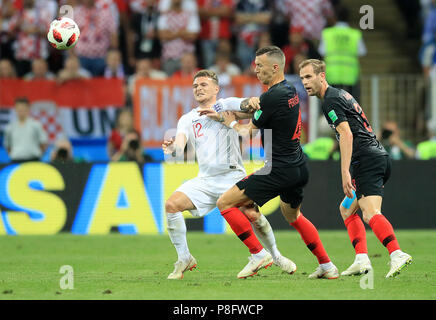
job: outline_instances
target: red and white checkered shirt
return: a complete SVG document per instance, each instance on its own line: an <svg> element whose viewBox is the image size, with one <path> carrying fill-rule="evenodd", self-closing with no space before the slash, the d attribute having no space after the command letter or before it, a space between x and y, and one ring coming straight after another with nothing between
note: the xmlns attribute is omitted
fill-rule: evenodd
<svg viewBox="0 0 436 320"><path fill-rule="evenodd" d="M30 27L39 27L41 30L48 31L52 16L50 11L44 8L33 8L31 9L24 9L23 11L19 11L10 19L9 29L13 32L18 26L17 41L17 46L15 50L15 58L18 60L30 60L38 58L48 58L48 42L45 34L43 35L26 34L23 30Z"/></svg>
<svg viewBox="0 0 436 320"><path fill-rule="evenodd" d="M75 20L79 27L80 31L80 38L75 48L76 55L92 58L103 58L110 46L110 36L117 31L116 26L116 22L110 10L108 7L96 8L88 8L84 6L79 6L75 8L74 15Z"/></svg>
<svg viewBox="0 0 436 320"><path fill-rule="evenodd" d="M232 35L231 31L232 21L230 18L224 18L213 17L209 18L201 19L201 28L200 39L229 39ZM210 8L215 8L224 6L229 7L234 9L234 4L233 0L197 0L198 7L207 9Z"/></svg>
<svg viewBox="0 0 436 320"><path fill-rule="evenodd" d="M179 12L169 11L160 15L158 22L158 30L165 30L178 31L185 30L192 33L198 33L200 30L200 24L198 14L191 11L183 11ZM194 43L186 41L180 38L175 39L163 42L162 47L162 56L164 60L173 59L179 59L186 53L194 52L195 48Z"/></svg>
<svg viewBox="0 0 436 320"><path fill-rule="evenodd" d="M331 17L333 14L333 8L330 0L282 0L283 11L290 19L291 26L296 27L300 26L303 27L303 34L306 38L319 40L321 37L321 33L327 22L327 17Z"/></svg>

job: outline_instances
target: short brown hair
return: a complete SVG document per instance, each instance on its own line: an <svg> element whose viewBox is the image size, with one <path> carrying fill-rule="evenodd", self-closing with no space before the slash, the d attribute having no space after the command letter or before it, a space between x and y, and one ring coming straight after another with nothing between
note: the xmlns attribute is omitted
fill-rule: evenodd
<svg viewBox="0 0 436 320"><path fill-rule="evenodd" d="M205 77L209 78L213 81L218 85L219 85L218 78L217 74L213 71L204 69L199 71L194 75L194 80L199 77Z"/></svg>
<svg viewBox="0 0 436 320"><path fill-rule="evenodd" d="M275 46L268 46L260 48L256 51L256 57L265 54L270 57L274 57L277 61L281 61L280 62L282 69L285 65L286 58L283 52L279 47Z"/></svg>
<svg viewBox="0 0 436 320"><path fill-rule="evenodd" d="M299 64L299 68L300 70L308 65L311 65L315 74L318 74L326 71L326 65L324 61L316 59L308 59L303 61Z"/></svg>

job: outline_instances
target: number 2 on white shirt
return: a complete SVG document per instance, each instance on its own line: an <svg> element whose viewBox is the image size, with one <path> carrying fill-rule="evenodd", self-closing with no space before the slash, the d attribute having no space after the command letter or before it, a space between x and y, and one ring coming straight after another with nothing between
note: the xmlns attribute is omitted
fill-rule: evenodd
<svg viewBox="0 0 436 320"><path fill-rule="evenodd" d="M198 122L194 124L193 125L194 134L195 138L199 138L200 137L204 135L202 134L204 133L200 132L202 128L202 124Z"/></svg>

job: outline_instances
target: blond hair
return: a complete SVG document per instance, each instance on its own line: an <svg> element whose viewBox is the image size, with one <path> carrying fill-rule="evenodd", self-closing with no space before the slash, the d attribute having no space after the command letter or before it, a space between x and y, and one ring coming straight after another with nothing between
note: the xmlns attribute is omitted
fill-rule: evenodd
<svg viewBox="0 0 436 320"><path fill-rule="evenodd" d="M203 69L203 70L198 71L194 76L193 78L194 80L199 77L205 77L209 78L213 81L218 85L219 85L218 78L217 74L214 71L210 70Z"/></svg>
<svg viewBox="0 0 436 320"><path fill-rule="evenodd" d="M299 68L300 70L305 67L309 65L311 65L315 74L318 74L326 71L326 65L324 61L316 59L308 59L303 61L299 64Z"/></svg>

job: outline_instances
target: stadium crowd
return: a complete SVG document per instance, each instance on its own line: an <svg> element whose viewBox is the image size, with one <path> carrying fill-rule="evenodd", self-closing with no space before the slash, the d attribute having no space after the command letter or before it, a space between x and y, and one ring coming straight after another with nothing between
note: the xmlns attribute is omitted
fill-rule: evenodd
<svg viewBox="0 0 436 320"><path fill-rule="evenodd" d="M43 78L50 79L57 78L61 81L75 77L91 77L98 76L123 78L127 84L140 75L155 78L190 76L200 68L211 68L219 72L220 76L244 74L251 74L254 52L258 47L269 44L279 45L286 52L288 73L295 73L293 61L305 58L320 58L317 48L323 28L332 23L337 0L278 0L272 1L230 0L61 0L0 0L0 78L23 77L27 79ZM73 9L72 14L81 31L80 40L75 48L66 52L57 51L49 46L46 35L50 22L58 16L58 10L63 5L70 5ZM79 64L71 60L72 56L77 57Z"/></svg>
<svg viewBox="0 0 436 320"><path fill-rule="evenodd" d="M126 90L126 107L131 108L134 83L139 78L162 79L193 76L200 68L207 68L215 71L224 85L235 75L254 75L253 63L255 52L259 47L272 44L281 47L286 56L286 74L296 74L298 63L308 58L325 58L325 28L340 25L346 27L346 9L339 0L129 0L0 0L0 78L47 79L61 83L74 79L98 77L122 79ZM60 52L49 45L46 35L50 22L57 17L62 5L70 5L74 11L68 13L77 23L81 31L80 40L74 49ZM423 33L422 38L421 60L425 76L436 75L436 0L421 0ZM413 27L419 26L414 19L421 6L411 8L408 1L396 0L413 34ZM410 158L412 153L398 138L397 129L389 140L399 148L404 156ZM354 83L336 83L332 85L343 87L358 97L358 92L353 91ZM122 144L118 139L114 153L116 159L130 158L117 153ZM362 38L358 46L358 57L367 53ZM338 149L334 145L327 153L330 158Z"/></svg>

